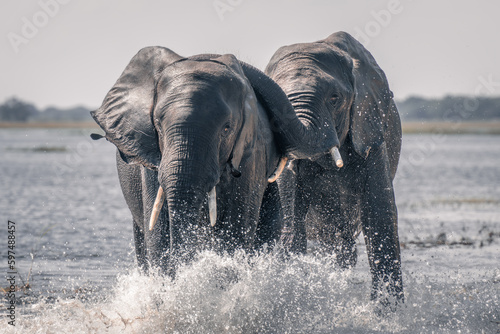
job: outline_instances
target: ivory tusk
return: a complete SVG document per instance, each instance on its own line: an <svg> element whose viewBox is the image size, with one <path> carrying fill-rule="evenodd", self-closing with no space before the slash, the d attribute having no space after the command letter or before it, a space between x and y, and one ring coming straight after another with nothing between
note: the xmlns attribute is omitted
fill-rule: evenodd
<svg viewBox="0 0 500 334"><path fill-rule="evenodd" d="M337 147L333 147L330 151L330 153L332 156L334 160L337 167L339 168L343 167L344 164L341 156L339 151Z"/></svg>
<svg viewBox="0 0 500 334"><path fill-rule="evenodd" d="M288 158L286 157L282 157L278 165L272 175L268 178L268 182L271 183L275 182L279 177L283 171L285 167L288 160Z"/></svg>
<svg viewBox="0 0 500 334"><path fill-rule="evenodd" d="M156 223L161 210L165 199L165 194L161 186L160 186L158 190L157 196L155 200L152 212L150 219L149 228L150 232L152 230Z"/></svg>
<svg viewBox="0 0 500 334"><path fill-rule="evenodd" d="M210 192L208 194L208 202L209 214L210 224L212 227L215 226L217 217L217 205L216 190L216 186L214 186Z"/></svg>

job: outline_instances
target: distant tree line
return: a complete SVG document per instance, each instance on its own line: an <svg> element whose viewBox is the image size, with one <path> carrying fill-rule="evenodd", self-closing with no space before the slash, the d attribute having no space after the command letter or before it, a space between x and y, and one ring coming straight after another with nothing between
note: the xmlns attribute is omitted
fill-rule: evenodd
<svg viewBox="0 0 500 334"><path fill-rule="evenodd" d="M477 97L455 96L446 96L442 98L432 99L417 97L410 97L405 100L396 102L400 114L403 121L441 121L445 122L468 121L481 121L500 120L500 97Z"/></svg>
<svg viewBox="0 0 500 334"><path fill-rule="evenodd" d="M401 101L397 101L398 108L403 121L450 121L454 122L459 121L481 121L500 120L500 97L484 97L446 96L446 97L435 99L416 97L410 97ZM39 111L33 104L15 98L11 98L0 105L0 122L83 122L92 121L88 108L82 107L77 107L66 109L62 109L51 107Z"/></svg>
<svg viewBox="0 0 500 334"><path fill-rule="evenodd" d="M0 104L0 122L34 122L32 123L41 122L87 122L92 120L88 109L84 107L77 107L66 109L62 109L54 107L49 107L43 110L39 110L32 104L13 97L8 99L2 104Z"/></svg>

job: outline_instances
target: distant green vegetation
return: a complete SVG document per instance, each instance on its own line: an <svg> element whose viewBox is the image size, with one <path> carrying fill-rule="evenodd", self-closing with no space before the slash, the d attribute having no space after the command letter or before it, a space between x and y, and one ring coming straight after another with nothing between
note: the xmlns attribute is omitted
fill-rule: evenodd
<svg viewBox="0 0 500 334"><path fill-rule="evenodd" d="M48 153L57 152L66 152L67 148L63 146L39 146L37 147L29 147L31 148L23 147L7 147L6 150L9 151L30 152Z"/></svg>
<svg viewBox="0 0 500 334"><path fill-rule="evenodd" d="M481 122L495 120L500 121L500 97L477 97L455 96L445 96L447 97L436 99L431 99L416 97L410 97L405 100L396 102L400 114L403 121L421 121L444 122Z"/></svg>
<svg viewBox="0 0 500 334"><path fill-rule="evenodd" d="M448 96L438 99L432 99L417 97L410 97L401 101L396 101L402 120L408 122L416 121L431 122L482 122L494 120L500 121L500 97L477 97L455 96ZM52 123L63 122L67 123L76 122L93 122L88 108L82 107L76 107L68 109L62 109L51 107L41 110L37 109L33 104L15 98L11 98L0 105L0 122L33 123Z"/></svg>
<svg viewBox="0 0 500 334"><path fill-rule="evenodd" d="M9 99L2 104L0 104L0 122L25 123L35 123L74 122L93 122L88 109L84 107L77 107L66 109L62 109L51 107L41 110L37 109L33 104L23 101L13 97Z"/></svg>

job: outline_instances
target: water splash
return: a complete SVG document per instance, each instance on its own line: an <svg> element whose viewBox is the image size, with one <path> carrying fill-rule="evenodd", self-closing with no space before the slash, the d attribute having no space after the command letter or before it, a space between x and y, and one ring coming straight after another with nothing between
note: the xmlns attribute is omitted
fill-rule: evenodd
<svg viewBox="0 0 500 334"><path fill-rule="evenodd" d="M498 330L500 318L499 274L495 272L472 283L466 283L462 276L436 278L405 272L406 302L396 313L386 317L377 317L374 304L369 300L370 277L365 270L336 270L331 256L296 256L285 263L273 255L248 256L241 252L232 257L205 252L191 265L180 268L176 281L156 275L144 276L134 270L119 276L112 290L102 299L83 301L73 297L60 298L54 304L41 298L18 317L15 329L9 327L6 333L57 333L61 332L84 333L329 333L430 333L435 332L490 333Z"/></svg>

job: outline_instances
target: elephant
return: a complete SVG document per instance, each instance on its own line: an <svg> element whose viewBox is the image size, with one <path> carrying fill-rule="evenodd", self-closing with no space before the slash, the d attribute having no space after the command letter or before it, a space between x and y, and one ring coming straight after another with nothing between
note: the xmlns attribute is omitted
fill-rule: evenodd
<svg viewBox="0 0 500 334"><path fill-rule="evenodd" d="M402 134L400 118L385 74L367 49L348 33L338 32L316 42L295 44L281 47L276 51L265 69L265 73L278 83L287 95L298 117L304 124L322 128L327 135L334 137L334 146L329 152L317 157L296 160L288 164L287 168L278 181L284 213L284 227L281 239L289 252L306 253L308 238L317 240L323 249L336 255L337 265L344 269L354 266L357 261L356 238L362 230L365 239L372 280L371 298L385 304L396 305L404 301L399 240L397 226L397 213L393 185L401 149Z"/></svg>
<svg viewBox="0 0 500 334"><path fill-rule="evenodd" d="M146 273L157 267L160 273L174 277L180 265L191 262L199 250L209 249L229 255L239 248L252 252L278 240L282 224L279 194L275 181L283 169L288 158L314 156L328 149L331 144L316 131L309 130L300 122L286 96L279 86L262 72L251 65L239 61L232 55L200 55L184 58L167 48L157 46L142 48L131 60L98 109L90 113L106 135L92 134L93 139L105 138L117 147L116 159L119 181L126 202L132 214L134 240L137 263L141 271Z"/></svg>

